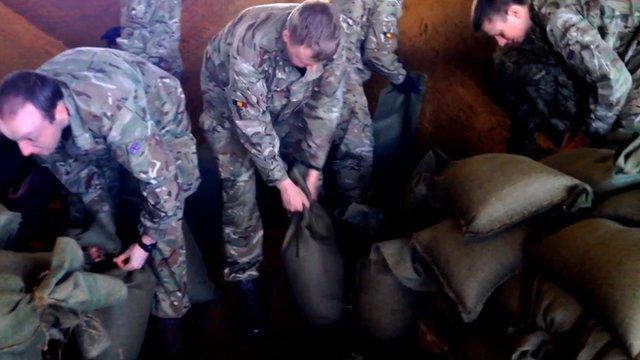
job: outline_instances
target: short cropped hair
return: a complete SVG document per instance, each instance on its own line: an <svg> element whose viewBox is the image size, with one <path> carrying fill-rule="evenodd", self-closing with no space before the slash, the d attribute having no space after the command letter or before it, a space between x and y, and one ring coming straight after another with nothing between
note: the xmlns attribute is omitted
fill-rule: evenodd
<svg viewBox="0 0 640 360"><path fill-rule="evenodd" d="M63 99L63 93L58 81L45 75L32 71L18 71L9 74L5 77L0 85L0 119L5 119L16 115L23 106L29 103L39 110L48 121L53 122L55 117L54 114L57 104Z"/></svg>
<svg viewBox="0 0 640 360"><path fill-rule="evenodd" d="M481 31L484 21L498 14L503 14L508 7L513 4L520 5L527 5L530 0L474 0L472 7L472 12L471 19L473 28L475 32Z"/></svg>
<svg viewBox="0 0 640 360"><path fill-rule="evenodd" d="M288 18L286 27L289 31L291 44L298 46L308 46L312 51L314 60L321 62L331 60L337 51L342 35L342 28L338 17L327 2L315 0L307 0L294 9Z"/></svg>

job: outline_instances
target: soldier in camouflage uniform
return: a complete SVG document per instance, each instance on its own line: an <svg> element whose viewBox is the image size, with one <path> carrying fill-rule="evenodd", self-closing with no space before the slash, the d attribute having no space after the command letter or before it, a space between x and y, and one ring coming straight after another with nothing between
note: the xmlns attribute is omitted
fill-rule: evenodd
<svg viewBox="0 0 640 360"><path fill-rule="evenodd" d="M362 84L371 77L371 69L383 75L396 86L399 91L416 93L420 91L417 80L406 72L395 53L398 45L398 21L402 14L402 0L334 0L330 3L339 15L345 33L348 70L345 79L345 93L341 116L334 139L335 156L329 160L337 176L337 184L342 197L340 207L343 211L353 202L365 203L365 191L372 168L373 156L373 141L372 122Z"/></svg>
<svg viewBox="0 0 640 360"><path fill-rule="evenodd" d="M306 1L301 4L279 4L259 6L246 9L209 42L205 52L201 76L204 110L199 122L212 147L219 166L223 192L223 235L227 260L224 274L225 280L234 281L249 307L257 293L258 266L261 262L263 230L256 202L255 175L256 169L269 186L278 186L285 209L300 212L317 194L320 176L333 136L342 102L342 74L344 67L343 52L340 47L341 27L328 4L318 1ZM287 162L300 161L310 169L306 181L311 194L311 200L287 176ZM258 322L249 318L251 331L260 331Z"/></svg>
<svg viewBox="0 0 640 360"><path fill-rule="evenodd" d="M508 46L499 48L494 56L496 83L501 97L511 118L511 138L510 151L537 158L544 157L549 150L543 148L536 138L536 133L544 134L558 148L562 145L565 135L581 125L588 109L588 98L579 85L581 83L550 48L536 27L532 29L523 42L517 46Z"/></svg>
<svg viewBox="0 0 640 360"><path fill-rule="evenodd" d="M179 78L183 75L183 63L179 52L180 34L180 27L182 0L121 0L121 35L116 41L120 49L139 56Z"/></svg>
<svg viewBox="0 0 640 360"><path fill-rule="evenodd" d="M80 48L66 51L45 63L36 71L22 71L7 77L0 88L0 129L3 135L17 142L24 156L34 155L38 161L51 170L70 191L81 196L88 209L100 219L111 218L113 204L108 195L107 185L114 173L106 170L122 166L138 180L140 190L146 201L140 216L142 237L114 260L122 269L130 271L141 268L149 256L151 266L158 279L152 314L168 321L182 317L191 305L186 293L186 265L184 237L181 227L185 198L195 191L200 181L196 153L195 140L191 133L183 92L177 79L135 55L113 49Z"/></svg>
<svg viewBox="0 0 640 360"><path fill-rule="evenodd" d="M525 39L531 28L536 27L546 38L552 50L560 56L570 69L593 86L595 92L591 98L591 112L584 125L586 135L597 142L617 127L623 127L630 131L640 131L640 47L637 46L640 39L640 3L636 0L476 0L472 9L473 13L472 20L474 29L495 38L499 45L518 45Z"/></svg>

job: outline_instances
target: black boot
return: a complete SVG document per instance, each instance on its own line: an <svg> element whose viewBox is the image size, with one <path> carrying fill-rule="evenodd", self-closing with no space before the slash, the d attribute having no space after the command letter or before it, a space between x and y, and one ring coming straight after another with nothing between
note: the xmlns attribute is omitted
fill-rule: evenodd
<svg viewBox="0 0 640 360"><path fill-rule="evenodd" d="M159 348L160 354L158 354L160 359L175 360L180 360L185 359L182 331L182 318L158 318L156 317L154 322L159 341Z"/></svg>
<svg viewBox="0 0 640 360"><path fill-rule="evenodd" d="M253 279L245 280L234 282L239 301L242 307L241 311L244 317L247 332L250 337L257 338L262 338L265 334L266 312L263 298L261 282L258 277Z"/></svg>

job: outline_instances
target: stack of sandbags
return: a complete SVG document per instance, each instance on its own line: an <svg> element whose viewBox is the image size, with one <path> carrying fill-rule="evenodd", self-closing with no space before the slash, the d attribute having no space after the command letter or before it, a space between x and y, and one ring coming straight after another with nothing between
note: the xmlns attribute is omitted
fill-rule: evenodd
<svg viewBox="0 0 640 360"><path fill-rule="evenodd" d="M524 241L531 237L535 222L550 214L559 215L571 214L590 206L593 197L591 188L585 183L525 157L506 154L485 154L450 163L436 180L435 191L442 202L452 208L453 217L427 229L414 234L412 241L436 273L446 291L458 306L462 319L467 322L475 320L481 311L485 301L495 288L521 269Z"/></svg>
<svg viewBox="0 0 640 360"><path fill-rule="evenodd" d="M600 321L620 337L628 352L635 360L640 357L640 228L626 227L608 219L588 219L570 226L534 245L529 253L533 261L542 269L548 271L549 275L559 279L587 305L593 308Z"/></svg>

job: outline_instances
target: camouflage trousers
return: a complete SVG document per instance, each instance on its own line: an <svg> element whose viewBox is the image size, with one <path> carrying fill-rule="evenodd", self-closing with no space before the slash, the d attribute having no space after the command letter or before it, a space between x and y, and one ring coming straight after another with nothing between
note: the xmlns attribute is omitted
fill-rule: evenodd
<svg viewBox="0 0 640 360"><path fill-rule="evenodd" d="M205 105L200 124L215 124L211 127L203 129L207 140L212 148L217 162L222 185L222 224L226 258L224 277L226 281L236 281L250 279L259 276L258 267L263 257L263 228L256 200L256 169L248 152L235 133L226 95L222 88L213 86L205 96ZM373 155L373 138L371 120L362 86L354 81L351 85L353 92L347 95L346 108L337 127L334 137L332 155L328 162L337 175L337 182L345 204L360 200L363 196L363 187L371 171ZM280 139L280 152L283 159L288 162L298 161L305 162L304 155L301 145L304 138L304 126L299 126L302 119L299 111L289 118L275 120L273 125Z"/></svg>
<svg viewBox="0 0 640 360"><path fill-rule="evenodd" d="M168 72L179 79L184 72L183 63L179 50L180 36L180 27L182 0L121 0L121 37L117 39L118 48L139 56Z"/></svg>

